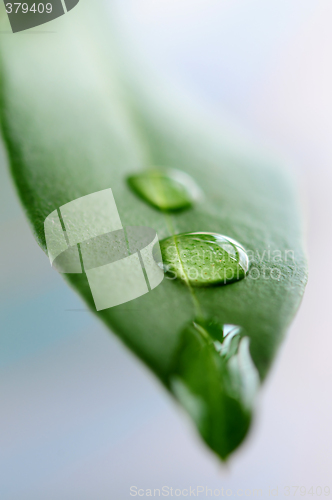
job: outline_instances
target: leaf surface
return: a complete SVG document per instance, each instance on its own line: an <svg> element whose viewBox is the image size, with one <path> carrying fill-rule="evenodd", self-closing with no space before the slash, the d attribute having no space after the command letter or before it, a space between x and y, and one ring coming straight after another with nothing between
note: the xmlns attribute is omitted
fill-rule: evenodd
<svg viewBox="0 0 332 500"><path fill-rule="evenodd" d="M112 30L102 9L90 0L84 0L69 14L51 24L56 32L42 35L20 34L1 38L1 117L3 134L13 176L21 199L39 244L45 250L44 220L53 211L72 200L111 187L124 226L147 226L156 230L160 239L179 233L204 231L224 234L240 242L248 251L251 262L250 277L230 285L195 290L195 296L203 316L221 325L239 325L250 339L250 352L262 381L266 375L284 335L300 303L306 281L306 266L302 243L301 225L292 182L279 163L258 152L244 141L233 137L226 128L208 120L198 108L191 108L169 90L161 90L159 82L144 69L141 74L124 63L121 52L110 34ZM179 281L165 280L151 292L131 302L96 313L85 274L65 277L100 318L145 362L184 405L196 422L205 441L221 458L226 458L241 442L249 428L250 416L237 407L237 399L226 397L221 388L225 381L224 370L210 341L199 350L190 325L197 315L190 291ZM131 192L126 179L133 173L156 166L179 169L191 175L205 194L192 208L166 216ZM184 402L197 400L207 390L211 391L204 404L209 417L204 424Z"/></svg>

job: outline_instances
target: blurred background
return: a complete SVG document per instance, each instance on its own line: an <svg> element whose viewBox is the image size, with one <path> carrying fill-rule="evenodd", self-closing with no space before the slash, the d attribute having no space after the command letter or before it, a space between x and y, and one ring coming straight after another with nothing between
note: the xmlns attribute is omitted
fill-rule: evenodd
<svg viewBox="0 0 332 500"><path fill-rule="evenodd" d="M290 160L296 174L303 207L310 267L309 284L301 307L261 394L254 429L244 445L224 467L203 445L183 414L150 373L86 310L84 305L50 266L47 258L35 243L9 178L5 155L2 147L0 182L0 223L3 236L0 241L0 318L0 498L4 500L120 500L130 498L130 487L147 488L205 486L212 488L248 489L259 488L268 496L268 488L278 488L279 496L283 496L285 486L332 487L332 441L331 354L332 350L331 287L328 281L329 252L332 247L330 224L332 212L331 180L332 174L332 3L327 0L112 0L112 17L115 9L117 29L135 40L135 48L159 73L183 88L223 121L236 122L253 137ZM58 36L54 32L43 36Z"/></svg>

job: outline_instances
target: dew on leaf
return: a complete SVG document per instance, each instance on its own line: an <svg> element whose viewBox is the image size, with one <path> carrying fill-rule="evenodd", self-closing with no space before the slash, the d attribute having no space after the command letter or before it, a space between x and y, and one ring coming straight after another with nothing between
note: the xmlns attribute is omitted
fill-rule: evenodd
<svg viewBox="0 0 332 500"><path fill-rule="evenodd" d="M129 176L127 180L130 187L139 197L153 206L163 211L175 211L190 208L201 196L201 191L191 176L177 169L151 169Z"/></svg>
<svg viewBox="0 0 332 500"><path fill-rule="evenodd" d="M160 246L164 265L164 270L170 279L179 279L190 285L199 287L228 284L243 279L248 271L249 265L249 261L247 253L240 243L226 236L217 233L201 232L185 233L173 236L165 239L160 242Z"/></svg>
<svg viewBox="0 0 332 500"><path fill-rule="evenodd" d="M217 320L197 318L186 326L181 333L177 351L174 356L172 374L169 382L172 391L196 423L204 439L221 458L226 460L228 456L240 443L244 438L249 428L256 395L260 384L257 370L252 360L249 347L251 343L244 329L238 325L220 324Z"/></svg>

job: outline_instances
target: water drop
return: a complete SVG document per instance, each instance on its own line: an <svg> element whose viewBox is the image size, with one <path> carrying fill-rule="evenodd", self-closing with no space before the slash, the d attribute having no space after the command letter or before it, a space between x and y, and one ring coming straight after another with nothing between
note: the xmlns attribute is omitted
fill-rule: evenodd
<svg viewBox="0 0 332 500"><path fill-rule="evenodd" d="M248 271L249 265L248 255L240 243L228 237L217 233L199 232L194 233L185 233L170 237L161 241L160 244L164 266L164 270L170 279L174 279L178 278L192 286L200 287L218 285L230 283L243 279Z"/></svg>
<svg viewBox="0 0 332 500"><path fill-rule="evenodd" d="M196 423L202 436L209 445L224 459L237 447L244 438L249 428L256 394L259 387L259 376L256 368L251 358L249 347L249 338L243 328L238 325L220 324L217 320L197 318L184 327L180 335L178 347L174 355L172 372L169 383L172 391Z"/></svg>
<svg viewBox="0 0 332 500"><path fill-rule="evenodd" d="M129 185L135 193L148 203L157 208L164 211L175 211L191 207L201 196L201 191L191 176L179 170L173 169L154 169L145 171L132 175L127 179Z"/></svg>

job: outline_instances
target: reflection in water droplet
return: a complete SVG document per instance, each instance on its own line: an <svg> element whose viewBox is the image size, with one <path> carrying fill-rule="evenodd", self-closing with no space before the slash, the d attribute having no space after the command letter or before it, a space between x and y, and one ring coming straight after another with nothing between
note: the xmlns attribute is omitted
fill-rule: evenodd
<svg viewBox="0 0 332 500"><path fill-rule="evenodd" d="M159 209L165 211L174 211L189 208L193 203L199 199L201 195L201 191L193 179L187 174L179 170L173 169L154 169L141 172L128 177L128 183L135 193L147 202Z"/></svg>
<svg viewBox="0 0 332 500"><path fill-rule="evenodd" d="M191 285L199 287L226 284L243 279L248 271L249 265L249 260L247 254L242 246L236 241L228 237L216 233L198 232L196 233L185 233L162 240L160 244L164 265L164 269L170 279L174 279L178 278Z"/></svg>
<svg viewBox="0 0 332 500"><path fill-rule="evenodd" d="M259 378L257 370L251 358L249 347L249 339L242 328L236 325L221 325L210 319L206 320L196 319L184 328L181 334L180 341L174 359L173 369L170 378L170 387L176 397L182 404L197 425L202 436L212 449L224 459L239 445L244 438L249 428L252 414L252 408L259 385Z"/></svg>

